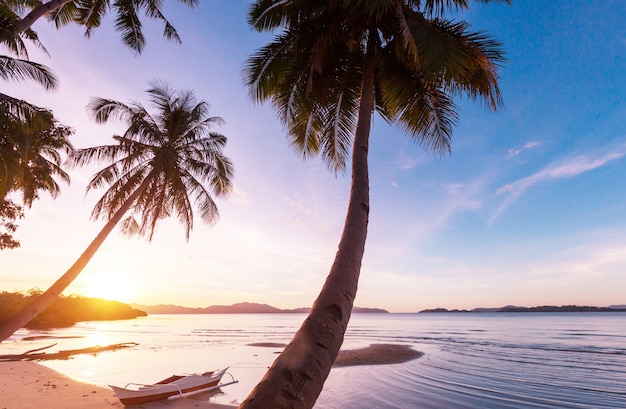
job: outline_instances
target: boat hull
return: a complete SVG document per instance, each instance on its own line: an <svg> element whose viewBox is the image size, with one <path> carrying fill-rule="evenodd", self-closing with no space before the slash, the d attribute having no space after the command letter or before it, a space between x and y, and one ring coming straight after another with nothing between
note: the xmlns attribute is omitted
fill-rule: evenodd
<svg viewBox="0 0 626 409"><path fill-rule="evenodd" d="M130 389L109 385L118 397L122 404L127 405L133 405L167 399L176 395L189 394L197 391L201 391L218 385L226 369L206 374L197 374L182 376L172 377L173 381L169 382L162 381L153 385L144 386L137 389Z"/></svg>

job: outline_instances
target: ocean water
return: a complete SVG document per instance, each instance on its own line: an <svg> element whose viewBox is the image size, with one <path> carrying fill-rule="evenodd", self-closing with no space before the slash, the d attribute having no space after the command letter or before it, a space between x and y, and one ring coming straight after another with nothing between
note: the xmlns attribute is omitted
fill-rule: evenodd
<svg viewBox="0 0 626 409"><path fill-rule="evenodd" d="M412 408L418 409L533 408L626 408L626 313L517 313L477 314L353 314L342 348L351 349L382 343L407 345L425 354L420 358L403 364L333 368L315 407L323 409L371 409ZM126 321L80 323L71 328L42 332L19 331L9 342L0 344L0 354L16 353L57 343L50 351L127 342L139 343L136 347L94 355L81 355L66 361L46 361L42 364L80 380L102 385L113 384L123 386L129 382L152 383L175 373L198 372L227 366L239 383L227 387L210 399L224 403L240 403L260 379L282 348L249 346L250 343L287 343L305 317L301 314L244 314L240 315L157 315ZM46 337L29 341L23 337L42 336Z"/></svg>

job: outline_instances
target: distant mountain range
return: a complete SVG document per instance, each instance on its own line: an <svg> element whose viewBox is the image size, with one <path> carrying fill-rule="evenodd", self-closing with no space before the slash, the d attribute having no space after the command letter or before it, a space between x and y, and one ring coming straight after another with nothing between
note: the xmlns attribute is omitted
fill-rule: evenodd
<svg viewBox="0 0 626 409"><path fill-rule="evenodd" d="M195 308L168 304L150 305L130 304L134 308L143 311L149 314L260 314L283 313L308 313L311 309L307 307L292 309L281 309L265 304L243 302L230 305L216 305ZM506 312L510 313L521 312L626 312L626 304L622 305L613 305L606 307L578 306L573 305L565 306L543 306L531 307L509 306L494 308L475 308L470 310L448 309L444 308L426 309L418 312L421 313L495 313ZM389 313L389 311L378 308L372 308L354 307L352 313Z"/></svg>
<svg viewBox="0 0 626 409"><path fill-rule="evenodd" d="M608 307L578 306L574 305L570 305L566 306L544 306L530 307L508 306L497 308L477 308L470 310L462 310L456 309L450 310L443 308L427 309L418 312L420 313L493 313L506 312L510 313L523 312L626 312L626 305L612 305Z"/></svg>
<svg viewBox="0 0 626 409"><path fill-rule="evenodd" d="M132 307L146 312L149 314L235 314L274 313L308 313L311 308L281 309L265 304L243 302L231 305L215 305L206 307L196 308L165 304L155 305L146 305L132 304ZM354 307L352 313L388 313L387 310L376 308L368 308Z"/></svg>

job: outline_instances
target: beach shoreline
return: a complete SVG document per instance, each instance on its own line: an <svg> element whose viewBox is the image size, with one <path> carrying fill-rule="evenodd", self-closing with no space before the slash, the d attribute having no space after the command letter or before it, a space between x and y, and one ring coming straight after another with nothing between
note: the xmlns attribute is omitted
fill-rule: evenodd
<svg viewBox="0 0 626 409"><path fill-rule="evenodd" d="M172 400L153 402L136 406L123 406L110 388L76 380L52 369L31 361L8 361L0 363L0 409L39 409L45 407L62 407L66 409L110 409L114 408L173 409L231 409L237 406L211 402L201 398L196 399L192 397ZM374 344L368 347L352 350L341 351L335 366L375 365L400 363L419 358L422 354L406 345ZM259 346L277 346L273 344Z"/></svg>
<svg viewBox="0 0 626 409"><path fill-rule="evenodd" d="M0 409L31 409L52 408L75 409L109 409L116 408L139 409L228 409L236 408L236 406L220 404L191 398L152 402L139 405L124 406L117 398L111 389L101 386L75 380L43 365L38 364L31 361L12 361L8 362L0 362Z"/></svg>

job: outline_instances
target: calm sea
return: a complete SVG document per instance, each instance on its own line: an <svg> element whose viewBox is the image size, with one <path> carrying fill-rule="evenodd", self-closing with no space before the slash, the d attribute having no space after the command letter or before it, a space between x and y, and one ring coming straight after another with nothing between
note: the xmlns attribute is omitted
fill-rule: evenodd
<svg viewBox="0 0 626 409"><path fill-rule="evenodd" d="M626 408L626 313L499 313L492 314L353 314L344 344L344 349L360 348L377 343L403 344L425 353L421 359L396 365L333 368L315 408L367 409L414 408L418 409L505 408ZM98 384L153 383L174 373L197 372L227 366L240 383L223 388L223 393L211 399L225 403L239 403L256 384L281 349L246 345L257 342L287 343L305 316L300 314L249 315L157 315L126 321L81 323L71 328L41 333L19 332L12 342L0 343L0 354L21 352L58 342L50 351L135 341L138 346L123 350L92 355L82 355L66 361L48 361L43 364L78 379ZM46 334L50 338L27 341L21 337Z"/></svg>

